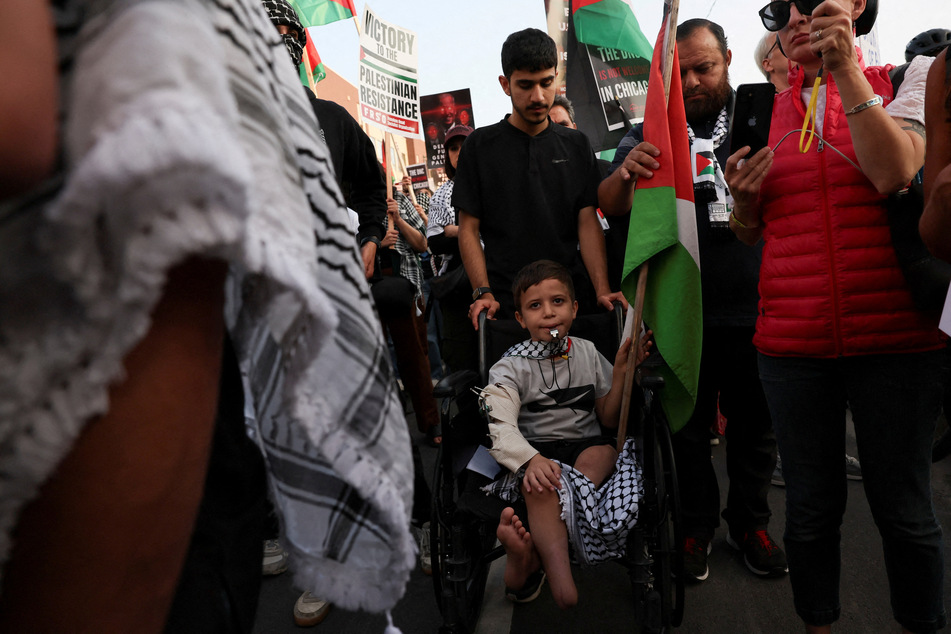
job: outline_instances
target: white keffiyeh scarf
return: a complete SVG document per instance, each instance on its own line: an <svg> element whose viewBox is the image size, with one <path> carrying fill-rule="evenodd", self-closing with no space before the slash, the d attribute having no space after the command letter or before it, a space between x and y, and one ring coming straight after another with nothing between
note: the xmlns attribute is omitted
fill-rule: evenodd
<svg viewBox="0 0 951 634"><path fill-rule="evenodd" d="M619 456L614 474L599 488L573 467L562 465L560 494L561 518L565 521L574 562L584 565L591 565L620 558L625 552L628 535L637 522L640 502L644 494L641 467L636 458L634 439L629 438L625 443ZM520 486L525 473L523 468L516 473L508 473L502 478L481 489L508 502L516 502L521 497Z"/></svg>
<svg viewBox="0 0 951 634"><path fill-rule="evenodd" d="M231 262L226 316L251 393L253 434L265 454L272 496L279 511L296 584L346 608L383 611L400 599L416 557L409 526L413 474L408 433L347 215L313 114L281 39L258 0L60 0L55 4L64 108L64 168L38 193L0 208L0 562L7 558L18 514L65 455L89 419L108 410L107 389L122 376L122 360L149 329L151 311L161 295L167 269L192 254L220 257Z"/></svg>
<svg viewBox="0 0 951 634"><path fill-rule="evenodd" d="M715 123L712 138L697 137L689 123L687 127L691 151L691 162L695 191L708 191L710 199L715 201L708 204L711 223L728 224L728 216L733 203L720 165L714 152L721 146L728 136L730 123L728 110L725 106L720 112Z"/></svg>

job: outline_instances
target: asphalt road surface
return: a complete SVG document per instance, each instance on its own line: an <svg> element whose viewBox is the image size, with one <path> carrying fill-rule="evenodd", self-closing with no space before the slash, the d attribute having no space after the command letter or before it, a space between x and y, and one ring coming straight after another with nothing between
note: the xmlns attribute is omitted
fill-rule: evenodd
<svg viewBox="0 0 951 634"><path fill-rule="evenodd" d="M684 623L675 632L694 634L758 633L779 634L803 632L803 627L795 613L788 578L758 579L745 568L741 557L727 545L725 525L717 531L709 559L710 577L703 583L687 587ZM583 633L635 632L630 586L626 571L615 563L586 569L574 568L580 595L579 606L567 613L557 609L546 586L539 598L530 604L514 605L503 598L502 567L504 560L495 562L487 585L486 598L478 630L480 634ZM891 615L880 539L870 514L861 481L848 482L849 503L843 525L841 597L842 615L835 628L836 634L864 634L899 631ZM292 587L289 573L263 580L255 630L256 634L319 632L326 633L383 633L387 622L383 616L332 608L324 622L313 628L299 628L294 625L292 610L300 591ZM404 597L393 611L394 622L404 634L435 633L442 622L434 598L432 580L417 569L412 575ZM951 524L951 456L934 466L934 499L939 519L947 533ZM777 542L782 538L784 519L784 489L772 486L769 499L773 514L770 530ZM712 449L723 499L726 494L725 441ZM421 435L414 435L414 442L420 443L429 474L436 450L429 448ZM945 582L945 606L951 610L951 583ZM951 548L945 550L945 570L951 570ZM854 437L849 437L850 454L855 455Z"/></svg>

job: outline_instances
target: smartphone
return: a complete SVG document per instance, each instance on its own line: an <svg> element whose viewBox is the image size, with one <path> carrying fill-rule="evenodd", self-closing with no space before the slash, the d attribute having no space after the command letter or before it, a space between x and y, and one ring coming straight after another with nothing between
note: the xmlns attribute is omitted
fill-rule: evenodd
<svg viewBox="0 0 951 634"><path fill-rule="evenodd" d="M771 83L741 84L737 89L731 135L731 155L747 145L751 148L747 158L768 144L771 117L774 98L776 92L774 87Z"/></svg>

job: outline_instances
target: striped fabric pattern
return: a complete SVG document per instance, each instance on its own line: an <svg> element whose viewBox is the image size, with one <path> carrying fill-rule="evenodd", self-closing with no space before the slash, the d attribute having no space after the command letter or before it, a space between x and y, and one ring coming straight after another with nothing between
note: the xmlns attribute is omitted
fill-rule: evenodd
<svg viewBox="0 0 951 634"><path fill-rule="evenodd" d="M296 584L348 609L387 610L401 597L415 561L408 520L412 496L412 466L408 433L353 235L313 113L280 37L257 0L55 0L65 127L63 169L34 194L0 209L0 388L0 559L5 560L18 513L69 449L88 419L107 410L107 387L122 375L121 361L148 330L151 311L160 296L167 269L191 253L225 258L231 263L226 316L247 382L250 431L263 450Z"/></svg>

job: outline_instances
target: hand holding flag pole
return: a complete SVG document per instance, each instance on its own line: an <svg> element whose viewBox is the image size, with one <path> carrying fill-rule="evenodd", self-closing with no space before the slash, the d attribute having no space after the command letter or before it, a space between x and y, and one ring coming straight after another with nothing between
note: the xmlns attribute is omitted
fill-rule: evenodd
<svg viewBox="0 0 951 634"><path fill-rule="evenodd" d="M635 299L632 306L634 313L631 330L628 334L632 342L632 352L628 357L623 389L617 438L617 449L620 454L626 437L637 355L632 353L638 349L646 292L649 260L640 264L637 281ZM669 0L665 5L666 16L662 28L665 32L663 42L665 43L664 56L663 81L665 97L665 104L669 101L673 62L676 43L676 28L679 10L679 0Z"/></svg>

